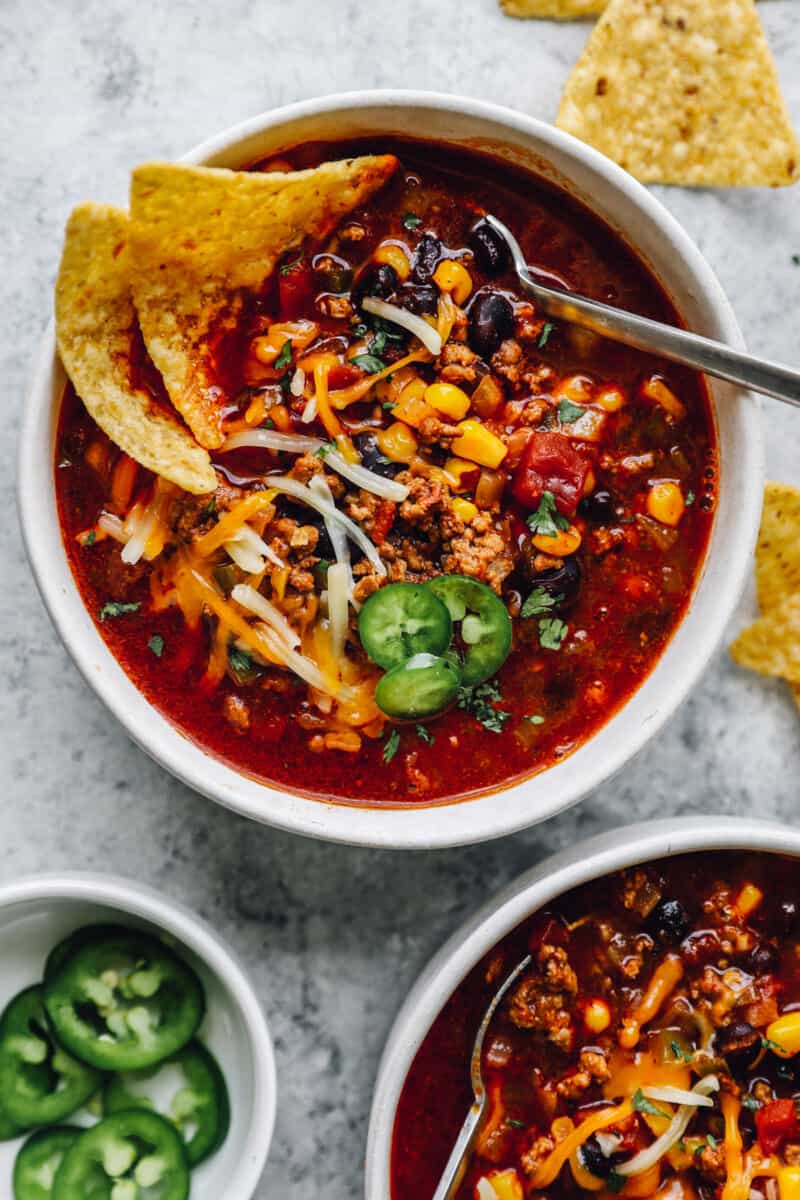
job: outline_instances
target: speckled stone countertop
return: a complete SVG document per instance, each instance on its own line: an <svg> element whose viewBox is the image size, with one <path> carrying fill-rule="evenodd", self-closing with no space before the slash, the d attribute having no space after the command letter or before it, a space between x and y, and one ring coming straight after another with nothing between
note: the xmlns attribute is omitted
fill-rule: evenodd
<svg viewBox="0 0 800 1200"><path fill-rule="evenodd" d="M701 686L658 740L612 783L561 819L485 847L404 855L321 845L252 825L185 790L137 749L84 683L56 638L32 583L14 516L16 432L32 356L48 317L63 224L72 203L87 197L123 202L130 166L146 158L175 156L211 133L254 113L303 97L360 87L429 87L497 100L551 120L564 80L586 37L586 24L516 23L499 15L492 0L299 1L183 0L143 6L112 0L4 0L0 7L2 258L0 289L4 422L0 436L2 508L0 527L0 745L4 800L0 809L0 881L45 869L82 868L116 871L148 882L193 907L216 926L249 964L270 1018L277 1049L280 1097L276 1137L258 1198L351 1200L359 1195L367 1121L376 1063L398 1003L428 956L480 901L547 852L588 833L655 814L721 812L797 819L800 788L800 720L786 689L736 670L721 650ZM718 272L753 350L799 363L800 282L800 190L773 192L658 191ZM772 0L761 7L795 123L800 126L800 3ZM800 414L765 401L763 415L771 477L800 483Z"/></svg>

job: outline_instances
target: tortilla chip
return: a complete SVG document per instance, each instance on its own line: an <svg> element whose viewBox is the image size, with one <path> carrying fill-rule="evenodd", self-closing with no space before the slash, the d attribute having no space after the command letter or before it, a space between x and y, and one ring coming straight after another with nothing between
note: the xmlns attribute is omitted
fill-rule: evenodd
<svg viewBox="0 0 800 1200"><path fill-rule="evenodd" d="M759 605L763 613L768 613L789 595L800 594L800 490L788 485L771 482L766 485L760 530L756 550L756 581Z"/></svg>
<svg viewBox="0 0 800 1200"><path fill-rule="evenodd" d="M731 647L731 655L738 664L765 675L782 677L793 683L800 683L800 594L786 597L774 610L753 623L740 634Z"/></svg>
<svg viewBox="0 0 800 1200"><path fill-rule="evenodd" d="M205 448L216 448L223 442L222 421L226 399L215 375L211 346L212 339L234 325L244 289L260 289L284 253L300 247L306 237L315 242L330 233L347 214L364 202L391 176L398 164L393 154L324 163L316 169L285 173L236 172L232 170L156 163L142 166L133 173L131 194L133 282L134 300L147 349L163 377L172 402Z"/></svg>
<svg viewBox="0 0 800 1200"><path fill-rule="evenodd" d="M60 356L73 385L90 415L114 443L140 464L187 491L200 494L216 489L216 476L207 452L197 445L187 429L168 411L157 406L147 392L132 385L130 375L131 338L137 322L131 296L128 243L131 225L126 213L110 206L88 203L75 208L69 219L56 289L56 329Z"/></svg>
<svg viewBox="0 0 800 1200"><path fill-rule="evenodd" d="M600 150L644 182L705 186L777 186L795 183L800 173L800 148L779 89L776 71L753 0L611 0L567 83L556 124Z"/></svg>
<svg viewBox="0 0 800 1200"><path fill-rule="evenodd" d="M541 18L572 19L595 15L603 11L608 0L500 0L501 7L508 15L520 18Z"/></svg>

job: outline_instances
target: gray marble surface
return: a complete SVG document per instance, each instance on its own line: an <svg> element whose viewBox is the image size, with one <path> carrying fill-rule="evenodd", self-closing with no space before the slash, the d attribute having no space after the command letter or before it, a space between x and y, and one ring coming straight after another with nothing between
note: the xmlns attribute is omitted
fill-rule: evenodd
<svg viewBox="0 0 800 1200"><path fill-rule="evenodd" d="M409 855L325 846L253 826L187 791L142 755L84 684L53 633L28 572L14 514L16 432L32 355L47 320L63 223L72 204L85 197L124 201L130 166L147 157L176 155L214 131L270 107L311 95L368 86L427 87L497 100L552 119L561 86L586 37L587 25L520 24L501 17L492 0L338 0L299 0L294 5L273 0L172 0L155 5L106 0L0 0L0 177L3 196L0 289L4 422L0 431L0 563L0 767L5 799L0 806L0 880L57 867L111 870L149 881L210 919L249 964L270 1017L277 1047L281 1108L271 1158L257 1197L349 1199L358 1196L371 1089L380 1050L399 1001L428 956L478 902L543 854L590 832L658 814L715 811L797 819L800 768L800 722L786 690L736 670L721 650L702 685L661 737L613 783L561 819L486 847ZM689 230L718 273L754 350L800 362L797 332L800 301L800 191L775 192L660 191L661 198ZM795 123L800 126L800 2L773 0L761 9ZM768 401L763 411L771 476L800 483L800 418Z"/></svg>

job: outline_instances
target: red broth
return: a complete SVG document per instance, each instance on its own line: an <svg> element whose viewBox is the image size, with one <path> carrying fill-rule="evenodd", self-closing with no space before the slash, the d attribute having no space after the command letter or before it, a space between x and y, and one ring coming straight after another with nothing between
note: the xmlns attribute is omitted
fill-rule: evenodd
<svg viewBox="0 0 800 1200"><path fill-rule="evenodd" d="M206 627L188 631L178 609L151 610L148 565L125 568L113 540L82 546L77 536L92 526L108 496L108 480L87 461L86 450L94 444L114 454L69 387L59 417L54 478L65 547L78 588L108 647L146 698L193 743L248 777L320 799L375 806L432 804L460 799L504 787L551 766L575 750L616 713L654 667L685 613L707 549L717 490L716 443L707 390L700 375L557 325L546 337L539 356L559 380L580 373L623 390L629 402L607 417L602 443L592 449L596 490L610 489L619 519L613 519L613 549L600 545L597 525L582 515L581 584L567 617L570 633L558 653L541 649L537 620L514 619L514 649L500 671L488 707L509 714L491 729L458 706L428 724L427 740L412 726L396 726L400 747L389 757L386 737L364 738L359 753L309 752L309 729L297 721L306 704L304 687L279 691L241 686L227 675L215 689L203 685L210 643ZM388 235L413 247L423 229L432 229L453 253L462 254L469 230L482 211L491 211L514 227L531 262L581 292L663 321L679 324L679 318L651 273L624 242L570 197L532 175L465 151L386 139L379 143L300 147L287 156L296 167L357 151L395 151L402 163L395 177L357 217L367 233L350 260L356 270ZM663 528L648 517L643 504L648 481L665 477L677 481L688 504L676 530ZM685 419L672 424L658 403L641 395L643 380L664 380L686 409ZM232 397L246 376L245 343L236 338L218 350ZM244 734L222 716L227 696L243 694L249 707L249 730ZM514 572L503 585L504 599L517 614L528 589ZM503 501L513 541L526 527L508 489ZM216 459L232 479L248 470L247 453ZM141 605L117 618L98 619L108 600ZM492 284L522 302L509 271ZM412 235L402 223L409 210L422 214L424 224ZM139 376L158 395L158 380L141 360ZM267 312L275 299L269 287L254 309ZM636 460L651 453L652 465L643 470ZM485 281L473 265L476 290Z"/></svg>
<svg viewBox="0 0 800 1200"><path fill-rule="evenodd" d="M719 853L681 856L605 877L570 891L524 923L483 958L444 1006L413 1061L401 1094L394 1127L390 1200L430 1200L471 1103L470 1058L476 1032L489 1001L503 979L530 949L537 957L548 942L560 948L576 977L577 989L566 993L569 1038L558 1045L553 1008L536 1025L534 1004L554 992L535 971L533 994L519 1010L514 1010L516 984L502 1004L484 1042L484 1078L493 1103L493 1133L480 1135L456 1200L473 1200L479 1179L515 1171L524 1196L538 1192L534 1170L544 1159L547 1143L530 1153L554 1121L570 1118L575 1125L650 1083L689 1086L713 1069L723 1085L711 1108L702 1108L685 1134L686 1160L664 1161L648 1195L678 1177L685 1196L713 1197L724 1177L714 1148L722 1148L720 1097L728 1093L736 1098L740 1131L746 1149L755 1157L759 1139L761 1152L791 1159L800 1136L800 1119L786 1120L786 1099L799 1095L798 1060L777 1055L768 1035L776 1016L800 1010L800 912L797 862L778 855ZM643 1025L635 1048L620 1049L621 1028L667 955L678 960L682 974L655 1017ZM639 1112L619 1125L629 1137L613 1160L616 1165L655 1139ZM567 1163L545 1190L555 1200L584 1194ZM587 1050L608 1063L608 1079L580 1079L578 1066ZM609 1025L599 1032L586 1026L587 1006L599 1000L608 1007ZM732 997L722 987L735 981L730 971L747 986ZM600 1197L616 1194L597 1179L592 1186ZM760 1197L767 1181L761 1176L753 1183ZM705 1041L706 1066L697 1058Z"/></svg>

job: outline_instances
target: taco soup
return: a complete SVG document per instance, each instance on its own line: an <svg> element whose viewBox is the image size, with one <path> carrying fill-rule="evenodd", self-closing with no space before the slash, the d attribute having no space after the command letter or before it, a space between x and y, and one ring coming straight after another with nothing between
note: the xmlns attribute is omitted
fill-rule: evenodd
<svg viewBox="0 0 800 1200"><path fill-rule="evenodd" d="M512 228L541 279L673 324L680 320L652 275L624 242L563 192L493 160L445 146L381 139L380 144L307 145L241 172L151 163L133 172L130 212L83 204L70 219L57 291L58 345L70 379L62 403L55 457L56 488L64 542L78 587L110 650L149 701L193 741L249 777L326 800L375 805L431 804L495 790L550 766L575 750L617 711L652 669L684 615L704 559L717 498L716 441L705 383L694 373L543 318L519 288L503 244L482 217L492 212Z"/></svg>

